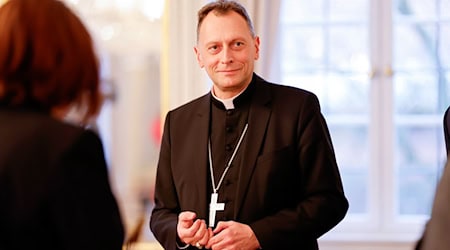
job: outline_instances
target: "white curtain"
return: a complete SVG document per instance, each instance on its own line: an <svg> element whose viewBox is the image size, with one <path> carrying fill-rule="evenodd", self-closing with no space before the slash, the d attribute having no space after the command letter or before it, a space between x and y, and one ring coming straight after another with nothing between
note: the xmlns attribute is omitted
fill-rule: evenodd
<svg viewBox="0 0 450 250"><path fill-rule="evenodd" d="M253 22L256 34L260 37L260 57L257 62L255 68L255 72L267 80L275 82L279 82L281 78L280 76L279 49L278 45L279 33L279 16L281 0L239 0L246 8Z"/></svg>
<svg viewBox="0 0 450 250"><path fill-rule="evenodd" d="M209 89L206 73L198 66L194 52L194 48L196 40L197 11L204 4L202 0L166 0L166 4L163 23L161 61L162 76L161 89L161 103L162 115L164 116L167 111L187 102L207 92Z"/></svg>

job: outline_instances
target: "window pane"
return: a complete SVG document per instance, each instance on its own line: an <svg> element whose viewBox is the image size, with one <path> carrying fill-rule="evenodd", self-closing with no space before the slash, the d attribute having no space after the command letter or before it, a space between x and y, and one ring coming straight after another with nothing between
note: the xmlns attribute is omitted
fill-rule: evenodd
<svg viewBox="0 0 450 250"><path fill-rule="evenodd" d="M413 70L428 68L436 68L436 63L435 59L436 51L436 35L434 26L418 24L403 24L394 26L394 68L399 68Z"/></svg>
<svg viewBox="0 0 450 250"><path fill-rule="evenodd" d="M403 73L400 72L395 75L393 79L394 85L395 112L399 114L435 114L440 111L439 108L439 100L438 96L439 90L438 85L438 81L434 72L422 73L407 72Z"/></svg>
<svg viewBox="0 0 450 250"><path fill-rule="evenodd" d="M311 22L315 21L315 22L323 20L324 14L324 0L317 0L313 1L307 0L283 0L282 7L281 16L282 22L286 23L290 23L292 22L296 23L301 22Z"/></svg>
<svg viewBox="0 0 450 250"><path fill-rule="evenodd" d="M351 202L349 214L364 214L368 212L369 189L368 185L369 153L369 117L371 96L370 92L370 80L367 74L370 70L368 31L368 0L325 0L321 1L285 0L282 4L281 56L281 82L308 90L316 94L320 100L322 111L328 122L346 194Z"/></svg>
<svg viewBox="0 0 450 250"><path fill-rule="evenodd" d="M443 105L441 107L440 106L442 114L446 109L446 108L450 106L450 68L446 69L448 70L442 70L441 72L441 76L440 81L442 81L442 83L441 83L443 86L439 93L441 97Z"/></svg>
<svg viewBox="0 0 450 250"><path fill-rule="evenodd" d="M393 88L395 132L394 138L395 146L394 152L396 175L396 214L401 215L429 215L430 210L440 169L443 167L446 157L442 124L443 120L443 112L448 105L449 99L447 81L442 72L447 57L443 54L448 46L444 45L448 35L444 35L445 29L439 19L438 3L442 4L440 0L433 1L411 0L395 0L393 8L394 14L393 41L393 63L394 67Z"/></svg>
<svg viewBox="0 0 450 250"><path fill-rule="evenodd" d="M368 1L364 0L335 0L331 1L328 1L330 6L330 20L334 22L335 21L352 21L350 20L362 22L367 21L368 13L364 10L368 10ZM315 1L310 1L313 2Z"/></svg>
<svg viewBox="0 0 450 250"><path fill-rule="evenodd" d="M296 74L292 72L286 72L283 74L283 78L282 82L287 84L291 86L298 87L315 93L320 100L324 99L326 94L325 83L326 82L325 77L325 73L321 71L314 71L308 74L302 74L298 73ZM321 103L321 108L324 109L324 105L325 104Z"/></svg>
<svg viewBox="0 0 450 250"><path fill-rule="evenodd" d="M438 54L439 58L439 62L442 63L442 67L445 68L450 69L450 23L446 24L443 24L440 28L439 52Z"/></svg>
<svg viewBox="0 0 450 250"><path fill-rule="evenodd" d="M450 17L450 0L440 0L440 9L439 7L440 13L440 17L442 18L449 19Z"/></svg>
<svg viewBox="0 0 450 250"><path fill-rule="evenodd" d="M330 27L329 55L330 67L336 70L350 71L366 73L369 71L369 67L368 32L366 26L345 26L341 25L339 26L334 26Z"/></svg>
<svg viewBox="0 0 450 250"><path fill-rule="evenodd" d="M326 112L332 114L357 114L364 115L368 114L370 97L369 88L369 83L367 75L347 74L336 74L330 73L327 78L326 85L326 95L324 95L322 101L326 108Z"/></svg>
<svg viewBox="0 0 450 250"><path fill-rule="evenodd" d="M282 37L283 45L281 47L283 60L281 60L282 64L282 71L283 71L289 74L299 71L308 71L322 67L324 60L324 43L321 26L317 27L302 26L300 27L285 27Z"/></svg>
<svg viewBox="0 0 450 250"><path fill-rule="evenodd" d="M445 155L442 150L443 146L443 134L441 126L428 127L417 125L396 125L396 156L397 182L398 206L397 214L401 215L429 215L430 209L434 195L438 173L444 164ZM415 119L423 119L419 117Z"/></svg>
<svg viewBox="0 0 450 250"><path fill-rule="evenodd" d="M450 69L446 70L443 74L443 78L444 76L446 80L446 85L444 86L447 88L443 91L444 95L447 95L445 96L450 97ZM450 102L445 102L448 104L445 106L444 107L450 106Z"/></svg>
<svg viewBox="0 0 450 250"><path fill-rule="evenodd" d="M286 74L282 81L289 85L294 86L308 90L316 94L320 100L322 112L326 114L342 114L347 115L351 114L366 115L368 114L370 97L369 88L369 82L366 75L348 74L334 74L317 71L310 74Z"/></svg>
<svg viewBox="0 0 450 250"><path fill-rule="evenodd" d="M394 7L395 13L397 18L406 17L412 17L415 19L431 19L435 18L437 12L436 3L438 1L430 0L432 1L416 0L394 0Z"/></svg>
<svg viewBox="0 0 450 250"><path fill-rule="evenodd" d="M334 124L334 120L328 120L330 127L330 132L332 136L332 140L335 148L338 165L340 168L345 192L350 204L349 213L361 214L367 212L368 196L368 189L367 185L368 181L368 174L367 170L369 155L368 146L369 148L367 125L362 125Z"/></svg>

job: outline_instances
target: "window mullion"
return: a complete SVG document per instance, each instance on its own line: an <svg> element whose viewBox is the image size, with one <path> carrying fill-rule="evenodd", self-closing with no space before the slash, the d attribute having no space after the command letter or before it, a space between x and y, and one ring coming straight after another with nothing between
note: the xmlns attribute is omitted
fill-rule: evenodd
<svg viewBox="0 0 450 250"><path fill-rule="evenodd" d="M370 57L372 68L370 73L371 77L371 103L370 122L371 156L371 164L369 172L370 180L369 187L370 191L369 208L369 214L371 219L375 224L375 229L378 233L383 231L383 226L389 213L393 198L391 190L393 183L393 173L391 173L392 165L392 152L393 148L392 143L392 116L392 90L389 89L389 80L385 76L384 71L390 64L391 36L390 32L391 20L390 15L386 15L390 10L390 0L371 0L370 5L371 10L370 13L369 29L370 35Z"/></svg>
<svg viewBox="0 0 450 250"><path fill-rule="evenodd" d="M380 3L375 22L377 26L375 30L376 34L375 41L377 41L378 47L375 53L378 55L377 62L378 75L377 80L378 89L377 108L378 106L377 122L380 130L376 133L380 139L378 147L380 152L376 155L379 159L378 165L374 167L379 168L378 181L379 188L378 193L379 204L378 204L381 227L380 228L381 232L386 233L388 225L394 220L396 195L395 189L394 146L394 124L393 117L394 107L392 79L392 28L393 24L392 19L392 0L374 0Z"/></svg>

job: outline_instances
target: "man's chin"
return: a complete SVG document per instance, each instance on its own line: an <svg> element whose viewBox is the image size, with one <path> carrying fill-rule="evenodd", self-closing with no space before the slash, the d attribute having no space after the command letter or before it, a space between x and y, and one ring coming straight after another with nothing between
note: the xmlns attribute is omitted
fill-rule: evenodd
<svg viewBox="0 0 450 250"><path fill-rule="evenodd" d="M236 85L239 81L238 77L235 75L231 76L228 76L222 77L221 76L220 81L223 85L224 86L232 86Z"/></svg>

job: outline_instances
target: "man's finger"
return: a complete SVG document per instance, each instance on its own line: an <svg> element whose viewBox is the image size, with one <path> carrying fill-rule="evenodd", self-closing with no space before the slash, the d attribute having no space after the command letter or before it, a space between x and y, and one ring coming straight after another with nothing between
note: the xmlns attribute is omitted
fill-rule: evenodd
<svg viewBox="0 0 450 250"><path fill-rule="evenodd" d="M229 222L219 221L216 227L214 228L213 233L216 234L229 227L231 223L232 222Z"/></svg>
<svg viewBox="0 0 450 250"><path fill-rule="evenodd" d="M186 212L181 212L178 217L179 221L180 224L184 227L189 227L193 224L194 220L196 217L196 213L188 211L184 211Z"/></svg>

